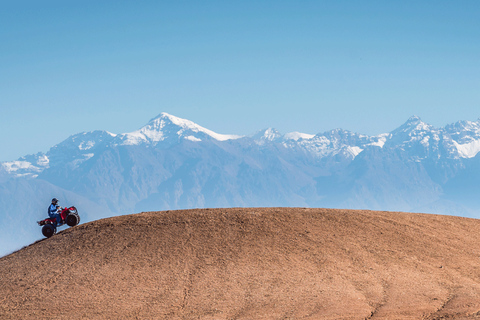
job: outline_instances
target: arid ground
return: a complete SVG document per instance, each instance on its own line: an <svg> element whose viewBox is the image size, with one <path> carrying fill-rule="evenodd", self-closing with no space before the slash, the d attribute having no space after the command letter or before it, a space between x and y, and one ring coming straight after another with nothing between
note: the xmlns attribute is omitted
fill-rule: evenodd
<svg viewBox="0 0 480 320"><path fill-rule="evenodd" d="M391 212L290 208L234 208L155 212L123 216L86 223L66 230L0 259L0 319L476 319L480 319L480 220L447 216Z"/></svg>

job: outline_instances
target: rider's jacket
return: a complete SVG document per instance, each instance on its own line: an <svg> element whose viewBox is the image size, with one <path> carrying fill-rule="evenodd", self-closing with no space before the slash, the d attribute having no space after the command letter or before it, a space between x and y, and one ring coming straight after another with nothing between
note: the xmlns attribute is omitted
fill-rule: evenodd
<svg viewBox="0 0 480 320"><path fill-rule="evenodd" d="M49 216L53 215L57 213L57 210L58 206L52 203L49 207L48 210L48 214Z"/></svg>

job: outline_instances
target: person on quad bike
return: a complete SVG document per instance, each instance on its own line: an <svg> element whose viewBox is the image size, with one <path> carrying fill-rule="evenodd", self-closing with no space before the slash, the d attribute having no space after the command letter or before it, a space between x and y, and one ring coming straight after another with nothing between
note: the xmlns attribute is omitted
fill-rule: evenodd
<svg viewBox="0 0 480 320"><path fill-rule="evenodd" d="M51 219L54 219L55 217L55 221L54 226L57 227L58 222L63 223L62 219L60 214L61 208L58 204L58 199L54 198L53 197L51 204L48 209L48 214Z"/></svg>

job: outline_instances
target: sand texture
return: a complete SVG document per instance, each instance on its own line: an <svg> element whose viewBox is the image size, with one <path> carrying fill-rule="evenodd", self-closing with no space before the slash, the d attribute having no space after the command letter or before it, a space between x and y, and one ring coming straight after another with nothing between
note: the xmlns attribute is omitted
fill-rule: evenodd
<svg viewBox="0 0 480 320"><path fill-rule="evenodd" d="M287 208L233 208L154 212L116 217L87 223L66 230L0 259L0 319L480 319L480 220L438 215L350 210Z"/></svg>

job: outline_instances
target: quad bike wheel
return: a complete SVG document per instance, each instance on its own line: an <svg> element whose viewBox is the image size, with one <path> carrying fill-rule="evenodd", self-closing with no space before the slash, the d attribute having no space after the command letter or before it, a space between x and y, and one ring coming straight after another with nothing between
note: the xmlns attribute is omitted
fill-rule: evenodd
<svg viewBox="0 0 480 320"><path fill-rule="evenodd" d="M51 224L45 224L42 228L42 233L45 237L49 238L50 237L56 233L56 228Z"/></svg>
<svg viewBox="0 0 480 320"><path fill-rule="evenodd" d="M66 224L71 227L78 225L80 221L80 217L77 212L76 209L74 212L72 211L67 215L66 220Z"/></svg>

